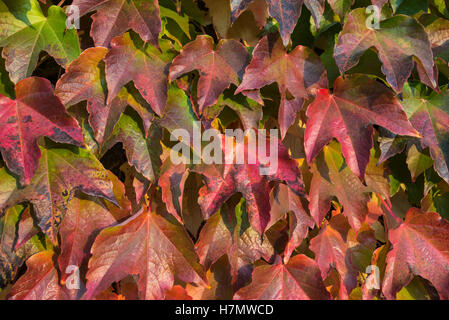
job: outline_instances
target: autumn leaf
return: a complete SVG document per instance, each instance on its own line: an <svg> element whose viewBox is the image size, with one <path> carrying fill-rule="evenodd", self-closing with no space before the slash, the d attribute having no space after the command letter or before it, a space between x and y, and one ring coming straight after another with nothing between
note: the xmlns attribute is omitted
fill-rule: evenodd
<svg viewBox="0 0 449 320"><path fill-rule="evenodd" d="M171 289L166 292L166 300L192 300L192 297L187 293L186 289L179 285L176 285Z"/></svg>
<svg viewBox="0 0 449 320"><path fill-rule="evenodd" d="M241 300L314 300L318 299L323 300L329 299L329 294L326 290L322 281L319 269L314 261L304 255L297 255L290 259L287 264L283 264L279 261L273 265L264 265L256 267L253 273L253 278L251 284L241 289L234 295L234 299Z"/></svg>
<svg viewBox="0 0 449 320"><path fill-rule="evenodd" d="M378 51L379 58L383 65L381 70L386 76L388 82L396 92L401 92L404 84L410 76L414 66L413 58L416 58L422 65L425 72L431 80L433 86L437 86L434 79L434 69L433 55L429 38L422 25L417 22L414 18L403 15L398 15L380 22L379 29L368 27L366 21L371 21L365 9L360 8L355 10L350 13L341 33L339 35L338 42L335 47L334 56L336 62L341 72L344 73L356 65L365 51L373 47Z"/></svg>
<svg viewBox="0 0 449 320"><path fill-rule="evenodd" d="M48 10L47 18L43 13L37 0L4 0L0 2L0 47L4 47L2 54L6 61L6 68L10 74L11 79L14 83L31 76L37 64L40 52L45 51L54 58L57 63L65 67L73 60L77 58L81 52L77 33L73 30L66 30L66 22L67 18L62 9L56 6L51 6Z"/></svg>
<svg viewBox="0 0 449 320"><path fill-rule="evenodd" d="M242 123L244 129L256 129L259 127L259 123L262 119L263 115L263 111L262 106L257 102L242 95L231 96L224 94L220 96L220 97L215 105L208 108L203 112L202 117L203 126L206 128L210 128L212 123L221 113L224 109L224 107L228 107L237 113Z"/></svg>
<svg viewBox="0 0 449 320"><path fill-rule="evenodd" d="M400 103L386 87L366 76L360 75L353 75L344 79L340 77L335 81L333 94L324 89L319 91L316 98L307 110L308 120L305 133L305 148L308 162L313 161L323 147L334 137L339 141L342 147L342 152L349 167L358 177L363 178L365 174L365 170L370 158L370 150L373 145L373 125L377 124L395 133L402 135L419 136L408 120L406 115Z"/></svg>
<svg viewBox="0 0 449 320"><path fill-rule="evenodd" d="M176 131L176 130L181 128L185 130L189 133L189 141L178 141L192 150L193 155L201 159L202 156L200 151L194 145L195 132L201 132L201 125L198 118L194 112L193 107L190 100L187 96L184 91L173 85L169 88L166 108L161 118L156 119L156 123L167 130L172 136ZM174 139L180 139L177 135Z"/></svg>
<svg viewBox="0 0 449 320"><path fill-rule="evenodd" d="M229 140L236 150L235 154L240 153L245 155L245 159L243 164L203 165L197 167L193 170L203 176L205 186L200 189L199 203L203 212L204 217L208 218L212 215L235 193L240 192L247 201L247 208L251 225L258 233L263 234L270 220L270 209L269 194L270 190L269 181L278 181L285 182L297 195L304 196L304 187L296 161L290 158L286 149L275 137L270 137L275 141L266 140L265 143L273 143L277 145L278 153L278 166L275 172L269 173L269 175L261 175L260 170L264 166L261 158L256 158L254 165L248 161L248 140L242 143L235 140ZM223 148L227 145L225 136L218 136L222 141ZM259 141L259 143L264 143L264 141Z"/></svg>
<svg viewBox="0 0 449 320"><path fill-rule="evenodd" d="M129 115L124 112L114 127L113 131L107 141L105 141L104 150L108 149L120 141L126 151L129 164L135 167L137 171L150 181L155 181L159 175L160 166L161 164L160 160L161 148L160 143L155 142L161 139L161 129L156 123L149 129L148 139L146 139L145 134L138 121L136 121L137 115Z"/></svg>
<svg viewBox="0 0 449 320"><path fill-rule="evenodd" d="M160 11L158 1L154 0L147 1L135 0L74 0L72 5L78 6L80 15L81 16L93 11L97 11L92 17L92 21L91 35L94 40L96 46L103 46L108 47L112 39L124 33L130 29L138 33L143 40L151 43L156 46L158 45L158 36L162 29L160 18Z"/></svg>
<svg viewBox="0 0 449 320"><path fill-rule="evenodd" d="M102 229L114 225L122 219L127 217L127 211L117 213L111 212L106 204L100 199L87 196L82 195L74 197L68 204L66 212L59 229L59 233L61 237L61 252L58 257L58 265L61 271L61 283L65 283L71 273L66 272L68 267L72 265L79 266L89 257L89 251L94 240L92 236L98 234Z"/></svg>
<svg viewBox="0 0 449 320"><path fill-rule="evenodd" d="M53 252L49 251L43 251L31 257L27 262L27 271L14 285L8 295L8 299L13 300L65 300L67 297L66 293L59 284L58 277L58 273L53 262Z"/></svg>
<svg viewBox="0 0 449 320"><path fill-rule="evenodd" d="M16 99L12 100L0 94L0 134L2 138L0 142L1 153L10 170L19 176L21 184L29 184L37 168L41 154L37 143L40 136L46 136L57 142L74 144L78 146L83 146L83 138L81 129L75 119L68 114L58 98L54 94L50 83L47 79L33 77L22 80L15 86Z"/></svg>
<svg viewBox="0 0 449 320"><path fill-rule="evenodd" d="M23 205L18 205L8 209L0 219L0 289L8 283L14 280L18 270L28 258L39 250L30 240L37 232L36 228L34 228L29 212L30 208Z"/></svg>
<svg viewBox="0 0 449 320"><path fill-rule="evenodd" d="M118 95L122 87L131 81L151 107L158 115L162 115L166 105L168 85L167 74L167 64L172 58L173 53L171 44L167 41L161 40L160 44L163 50L162 52L154 46L143 43L135 34L125 33L124 35L114 38L111 43L111 48L104 59L106 67L105 69L108 91L107 103L110 104L114 98Z"/></svg>
<svg viewBox="0 0 449 320"><path fill-rule="evenodd" d="M332 270L334 269L338 272L341 282L339 290L339 297L343 299L348 299L350 293L357 285L357 272L347 264L347 257L349 250L348 245L340 232L332 227L333 218L332 217L331 224L325 223L320 232L319 235L311 240L310 248L315 254L315 259L321 271L322 278L325 279L329 276Z"/></svg>
<svg viewBox="0 0 449 320"><path fill-rule="evenodd" d="M186 164L182 163L178 164L174 164L171 160L169 155L169 151L166 151L161 169L161 174L158 183L162 191L162 199L166 206L168 212L176 218L178 222L183 223L182 210L184 187L190 172Z"/></svg>
<svg viewBox="0 0 449 320"><path fill-rule="evenodd" d="M169 78L171 81L186 73L196 70L200 71L200 77L198 81L198 101L200 115L204 108L212 105L216 103L221 93L232 84L237 86L249 59L249 55L245 47L235 40L221 40L214 50L213 38L206 36L198 36L194 41L184 46L179 56L174 59L170 69Z"/></svg>
<svg viewBox="0 0 449 320"><path fill-rule="evenodd" d="M252 269L252 264L257 260L261 258L270 261L274 254L274 249L267 239L261 238L259 234L248 225L248 216L246 210L246 205L244 201L240 201L236 206L229 206L209 218L200 233L196 248L201 263L207 269L226 253L231 267L231 275L234 283L239 287L251 276Z"/></svg>
<svg viewBox="0 0 449 320"><path fill-rule="evenodd" d="M353 0L0 0L0 253L0 299L113 300L199 300L268 299L323 300L449 299L449 110L447 98L449 77L449 1ZM184 305L174 313L198 314L199 308Z"/></svg>
<svg viewBox="0 0 449 320"><path fill-rule="evenodd" d="M188 284L186 286L186 290L191 297L195 300L231 300L233 296L233 288L231 283L230 266L228 261L227 256L223 256L207 271L206 275L209 282L209 287L199 286Z"/></svg>
<svg viewBox="0 0 449 320"><path fill-rule="evenodd" d="M286 213L293 212L289 219L290 230L289 231L289 240L285 248L284 255L284 262L288 261L296 247L298 247L307 235L309 228L313 228L315 224L313 220L305 210L300 197L284 184L279 184L270 191L271 219L268 228L278 221L283 218Z"/></svg>
<svg viewBox="0 0 449 320"><path fill-rule="evenodd" d="M354 4L355 0L327 0L327 1L334 12L339 16L341 22L342 21L343 22L345 17L347 13L350 9L353 4Z"/></svg>
<svg viewBox="0 0 449 320"><path fill-rule="evenodd" d="M302 6L304 2L314 15L315 21L319 23L320 15L316 15L324 10L324 0L266 0L268 7L270 16L274 18L278 22L283 44L287 46L290 40L290 36L294 29L298 20L301 15ZM231 21L234 22L248 6L254 0L233 0L231 3Z"/></svg>
<svg viewBox="0 0 449 320"><path fill-rule="evenodd" d="M324 149L324 155L318 158L312 169L312 178L309 195L310 199L309 208L312 216L317 224L320 225L330 209L332 199L336 196L343 208L343 213L348 219L351 226L356 230L360 228L365 219L368 212L366 203L370 200L368 194L369 189L361 183L357 176L345 165L338 146L332 144Z"/></svg>
<svg viewBox="0 0 449 320"><path fill-rule="evenodd" d="M68 66L65 74L58 80L55 90L55 95L59 97L63 103L67 107L73 106L82 101L87 101L87 109L89 113L89 123L94 132L95 138L102 145L110 136L115 125L120 118L121 113L125 111L126 107L129 105L138 112L143 121L145 132L147 134L154 116L149 107L144 103L135 98L131 89L125 87L121 89L116 97L108 104L106 102L107 91L104 85L105 81L104 68L103 60L109 51L103 47L87 48L79 57Z"/></svg>
<svg viewBox="0 0 449 320"><path fill-rule="evenodd" d="M99 65L109 50L103 47L87 48L78 58L69 65L64 75L59 79L55 89L55 93L67 107L74 105L84 100L88 100L88 106L92 107L91 112L95 112L98 108L98 104L102 106L105 104L106 95L102 86L101 71Z"/></svg>
<svg viewBox="0 0 449 320"><path fill-rule="evenodd" d="M47 147L41 147L40 151L42 154L38 168L30 184L24 188L15 187L8 194L0 204L0 208L5 208L24 201L28 201L32 203L39 226L43 232L47 234L53 243L57 243L57 228L66 210L67 203L77 189L89 195L102 197L116 204L118 203L114 196L112 188L112 184L108 177L108 174L101 164L88 150L73 147L72 149L64 148L48 143ZM4 183L8 184L8 180Z"/></svg>
<svg viewBox="0 0 449 320"><path fill-rule="evenodd" d="M111 284L124 278L129 274L139 275L138 286L140 299L163 299L167 291L173 287L175 273L180 280L205 285L205 277L203 268L198 262L198 258L193 248L193 244L182 227L169 221L154 212L144 209L118 226L105 229L98 235L91 250L92 256L89 262L89 270L86 276L87 280L87 291L84 299L92 299ZM117 243L117 246L111 247L111 243Z"/></svg>
<svg viewBox="0 0 449 320"><path fill-rule="evenodd" d="M414 276L418 275L430 281L435 288L437 289L441 299L449 299L449 279L447 271L449 267L449 256L448 252L449 242L449 223L440 217L437 213L431 212L425 213L415 208L411 208L407 214L405 221L396 229L390 231L389 238L392 244L393 248L388 254L384 282L383 280L382 291L388 299L395 299L398 291L412 280Z"/></svg>
<svg viewBox="0 0 449 320"><path fill-rule="evenodd" d="M298 46L290 53L286 52L279 38L272 36L267 36L261 39L253 52L253 58L250 64L247 68L242 82L236 91L236 94L240 92L244 94L254 94L254 90L257 90L274 82L277 82L281 96L281 103L279 109L279 121L282 139L284 137L288 129L294 122L297 113L302 107L305 101L309 98L313 97L318 89L323 88L327 88L327 82L326 71L319 58L308 48L302 46ZM263 103L259 98L259 103Z"/></svg>
<svg viewBox="0 0 449 320"><path fill-rule="evenodd" d="M449 93L446 87L442 90L441 94L433 93L428 96L424 96L424 88L419 86L415 88L407 85L404 90L404 99L401 103L415 129L422 135L421 144L423 148L429 148L431 157L434 159L434 167L436 171L445 181L449 183L449 155L447 150L449 150L449 140L448 136L449 128L449 110L447 106L447 101L449 101Z"/></svg>

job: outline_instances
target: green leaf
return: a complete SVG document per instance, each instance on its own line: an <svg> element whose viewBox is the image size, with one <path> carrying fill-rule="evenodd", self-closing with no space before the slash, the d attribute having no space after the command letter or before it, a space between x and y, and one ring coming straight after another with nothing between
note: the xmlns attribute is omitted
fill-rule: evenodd
<svg viewBox="0 0 449 320"><path fill-rule="evenodd" d="M9 71L11 80L15 83L27 77L31 76L37 64L40 52L45 51L54 58L57 63L64 67L79 56L81 52L80 46L77 34L75 29L66 30L66 24L67 16L60 7L52 6L48 9L48 13L47 18L43 13L37 0L2 0L0 3L0 47L4 47L3 52L3 56L6 60L6 69Z"/></svg>
<svg viewBox="0 0 449 320"><path fill-rule="evenodd" d="M407 164L411 174L413 182L420 174L421 174L426 170L432 166L433 162L432 158L429 156L421 152L417 149L415 145L413 145L409 150L407 158Z"/></svg>

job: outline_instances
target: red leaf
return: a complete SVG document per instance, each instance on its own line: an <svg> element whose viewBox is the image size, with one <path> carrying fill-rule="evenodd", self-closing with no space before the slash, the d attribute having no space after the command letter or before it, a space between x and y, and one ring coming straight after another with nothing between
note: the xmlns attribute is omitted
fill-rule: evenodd
<svg viewBox="0 0 449 320"><path fill-rule="evenodd" d="M221 93L232 84L238 85L239 79L242 75L249 59L249 55L245 47L235 40L221 40L214 51L214 41L210 36L204 35L200 35L194 41L187 44L182 50L179 56L176 57L170 67L170 80L174 80L184 74L195 70L199 70L200 74L198 85L198 101L200 114L204 108L212 105L216 103Z"/></svg>
<svg viewBox="0 0 449 320"><path fill-rule="evenodd" d="M333 95L327 90L320 90L314 102L309 105L307 112L308 120L305 133L305 147L308 163L312 162L318 154L321 149L335 137L340 143L342 147L342 152L350 169L359 177L363 179L370 156L370 150L373 145L373 124L382 126L395 133L402 135L419 136L418 132L412 127L398 100L394 96L385 86L366 76L354 75L344 79L340 77L335 81Z"/></svg>
<svg viewBox="0 0 449 320"><path fill-rule="evenodd" d="M57 228L65 212L66 208L68 202L77 190L81 191L89 195L101 197L107 199L116 205L118 205L117 201L114 196L111 182L108 174L100 162L88 150L79 148L67 149L56 146L50 144L46 147L40 149L43 155L40 160L38 169L30 184L24 188L19 188L16 186L11 190L11 194L0 203L0 208L2 209L24 201L28 201L32 203L36 218L39 226L43 232L47 234L53 243L57 244Z"/></svg>
<svg viewBox="0 0 449 320"><path fill-rule="evenodd" d="M244 284L247 277L251 275L252 269L252 264L258 259L263 258L269 262L274 253L274 249L266 238L264 241L257 232L250 227L244 227L239 219L247 219L246 212L242 212L240 203L235 210L236 219L234 215L234 208L231 207L229 211L225 210L218 212L207 220L206 223L202 229L196 246L200 261L207 269L226 253L231 267L231 274L233 279L233 283L237 286Z"/></svg>
<svg viewBox="0 0 449 320"><path fill-rule="evenodd" d="M393 250L388 253L387 260L387 266L383 283L382 291L388 299L395 299L398 291L412 280L414 276L421 276L430 281L437 290L441 299L449 299L449 275L447 271L449 268L449 222L443 219L436 213L432 212L424 213L418 209L413 208L408 211L405 221L396 229L389 231L389 239L393 246Z"/></svg>
<svg viewBox="0 0 449 320"><path fill-rule="evenodd" d="M329 299L329 294L326 290L322 281L319 269L314 261L304 255L296 255L286 264L282 264L279 258L279 262L273 265L264 265L256 267L253 273L253 279L251 284L241 289L234 295L234 299L243 300L306 300Z"/></svg>
<svg viewBox="0 0 449 320"><path fill-rule="evenodd" d="M109 46L110 41L115 37L131 29L138 33L144 41L148 41L157 46L159 33L162 31L158 1L154 0L147 1L133 0L74 0L72 5L78 6L79 10L81 16L93 11L98 11L92 17L93 22L92 24L91 35L94 40L96 46Z"/></svg>
<svg viewBox="0 0 449 320"><path fill-rule="evenodd" d="M92 299L108 287L112 283L120 280L131 274L139 276L138 285L140 299L164 299L167 290L173 287L175 274L180 280L205 285L205 277L203 268L199 263L192 243L185 231L179 225L173 224L155 213L143 209L143 210L118 226L105 229L98 235L91 250L92 256L89 262L89 270L86 276L87 280L87 285L86 299Z"/></svg>
<svg viewBox="0 0 449 320"><path fill-rule="evenodd" d="M67 298L66 294L59 284L57 270L54 265L53 260L53 252L47 251L43 251L29 258L27 262L27 271L13 286L8 296L9 300L63 300Z"/></svg>
<svg viewBox="0 0 449 320"><path fill-rule="evenodd" d="M436 86L434 75L434 64L430 41L424 27L413 18L405 15L398 15L380 22L378 30L376 27L367 27L373 16L370 17L364 8L359 8L350 13L336 44L334 54L337 65L342 73L347 71L356 65L365 51L374 46L378 50L379 58L383 64L382 71L386 76L388 82L396 92L401 92L404 84L410 76L414 66L413 56L419 59L433 86Z"/></svg>
<svg viewBox="0 0 449 320"><path fill-rule="evenodd" d="M441 94L432 93L429 97L424 94L424 88L411 88L407 85L404 90L404 100L401 102L410 118L410 121L416 129L422 135L421 144L423 148L429 147L431 157L434 159L434 167L436 171L445 181L449 183L449 155L446 148L449 141L448 137L449 127L449 111L448 107L449 97L449 91L445 88Z"/></svg>
<svg viewBox="0 0 449 320"><path fill-rule="evenodd" d="M334 229L331 224L325 223L318 236L312 239L310 244L310 248L315 254L315 259L321 271L321 275L323 279L327 278L333 269L337 270L339 274L341 283L339 295L341 299L348 299L350 293L357 285L357 272L349 267L347 266L348 245L338 230Z"/></svg>
<svg viewBox="0 0 449 320"><path fill-rule="evenodd" d="M270 16L274 18L278 22L282 39L284 46L287 46L289 42L291 33L292 33L301 14L301 10L304 0L266 0L268 5L269 11ZM248 6L253 0L232 0L231 3L231 19L233 23L241 13L245 11Z"/></svg>
<svg viewBox="0 0 449 320"><path fill-rule="evenodd" d="M0 137L0 147L3 158L11 171L19 175L21 184L29 184L37 168L41 154L37 142L41 136L46 136L57 142L74 144L83 147L83 137L81 129L75 119L68 114L58 98L54 95L52 87L49 81L43 78L32 77L21 81L15 86L16 100L12 100L0 94Z"/></svg>
<svg viewBox="0 0 449 320"><path fill-rule="evenodd" d="M189 174L189 170L185 164L180 164L176 165L171 162L168 155L162 166L161 171L161 175L158 181L158 185L161 187L162 193L162 199L167 207L167 211L171 214L181 223L183 223L182 216L182 203L183 199L184 187L186 181Z"/></svg>
<svg viewBox="0 0 449 320"><path fill-rule="evenodd" d="M192 297L187 293L186 289L178 285L176 285L171 289L166 292L165 300L192 300Z"/></svg>
<svg viewBox="0 0 449 320"><path fill-rule="evenodd" d="M59 229L59 233L61 237L61 252L58 258L58 264L61 271L61 281L65 282L70 273L66 273L66 270L69 265L81 266L85 259L89 257L89 250L93 242L92 236L97 234L100 230L113 225L121 218L126 217L125 212L121 216L112 214L104 203L100 200L90 197L75 197L69 203L67 207L67 211Z"/></svg>
<svg viewBox="0 0 449 320"><path fill-rule="evenodd" d="M198 201L206 219L219 210L219 208L234 194L240 192L247 201L247 205L250 222L253 227L259 234L263 234L270 220L270 209L269 194L270 190L269 181L284 181L296 194L304 196L304 187L296 161L291 159L286 148L274 137L269 138L274 139L278 149L277 169L275 173L268 175L261 175L260 170L263 166L260 159L256 159L256 164L252 164L248 162L248 143L240 143L233 139L234 148L245 154L244 164L205 165L195 168L195 171L203 175L205 186L200 189L200 196ZM225 138L222 135L222 147L226 146ZM267 139L265 143L269 144L271 140ZM263 143L262 140L257 143Z"/></svg>
<svg viewBox="0 0 449 320"><path fill-rule="evenodd" d="M352 228L357 231L365 220L368 212L367 208L367 204L369 197L367 193L369 189L363 185L357 177L353 174L349 168L344 166L344 162L340 152L339 148L334 145L330 145L324 149L324 157L319 157L313 167L312 172L313 175L310 188L310 199L309 208L312 216L317 224L320 225L330 209L332 199L336 196L343 208L343 214L347 217Z"/></svg>
<svg viewBox="0 0 449 320"><path fill-rule="evenodd" d="M271 190L270 194L271 216L271 220L268 226L268 228L282 218L287 213L291 211L293 214L290 218L290 225L289 240L285 248L284 255L284 262L287 262L295 248L299 246L303 240L307 235L309 228L313 228L315 224L312 218L308 215L304 209L299 196L291 191L285 184L280 184Z"/></svg>
<svg viewBox="0 0 449 320"><path fill-rule="evenodd" d="M135 86L157 114L161 115L164 111L167 99L168 82L167 81L167 64L170 58L170 53L171 47L165 42L163 42L164 46L169 46L165 48L165 53L161 53L158 49L150 45L146 45L128 32L119 37L114 38L111 43L111 48L105 58L106 70L106 78L108 86L108 94L107 103L110 104L114 98L118 95L122 87L129 82L133 81Z"/></svg>
<svg viewBox="0 0 449 320"><path fill-rule="evenodd" d="M95 139L101 144L109 137L121 114L128 105L135 109L139 114L143 121L146 135L153 119L153 115L149 106L140 104L126 88L122 88L116 97L106 104L106 91L104 87L104 66L102 62L108 51L106 48L100 47L86 49L79 58L73 61L68 67L65 74L59 79L56 85L55 93L68 108L82 101L87 100L87 109L89 113L89 122L94 132Z"/></svg>
<svg viewBox="0 0 449 320"><path fill-rule="evenodd" d="M281 103L279 109L279 121L281 132L281 137L284 137L288 129L294 122L297 113L302 107L306 99L313 97L318 89L323 88L327 88L327 82L326 71L319 58L311 49L299 45L290 53L286 52L279 38L271 36L266 36L260 40L253 52L253 58L249 66L247 67L241 84L236 91L236 94L242 92L250 97L254 94L253 90L257 90L276 81L281 95ZM289 95L293 95L293 100Z"/></svg>

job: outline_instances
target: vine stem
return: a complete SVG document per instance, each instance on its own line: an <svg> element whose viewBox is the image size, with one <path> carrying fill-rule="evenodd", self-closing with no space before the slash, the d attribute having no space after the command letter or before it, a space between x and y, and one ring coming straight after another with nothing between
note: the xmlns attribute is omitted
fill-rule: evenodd
<svg viewBox="0 0 449 320"><path fill-rule="evenodd" d="M386 203L382 196L378 193L377 194L377 195L381 201L383 205L387 210L393 217L397 222L401 222L402 220L395 215L393 211L392 211L390 206Z"/></svg>

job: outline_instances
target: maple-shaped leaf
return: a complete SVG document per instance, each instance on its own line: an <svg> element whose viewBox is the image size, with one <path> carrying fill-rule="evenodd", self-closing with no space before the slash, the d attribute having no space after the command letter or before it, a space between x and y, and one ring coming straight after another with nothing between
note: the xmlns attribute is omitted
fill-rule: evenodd
<svg viewBox="0 0 449 320"><path fill-rule="evenodd" d="M318 267L314 260L304 255L300 254L291 258L287 264L283 264L280 259L273 265L262 265L255 268L253 275L251 284L242 288L234 294L234 299L239 300L327 300L330 298L329 294L326 290Z"/></svg>
<svg viewBox="0 0 449 320"><path fill-rule="evenodd" d="M173 50L170 42L166 40L161 40L160 45L162 52L154 46L146 44L134 34L126 33L121 36L114 38L111 42L111 48L104 59L106 67L105 71L108 89L107 103L110 104L114 98L118 95L122 87L131 81L151 107L158 115L162 115L166 105L167 97L168 83L167 76L168 70L167 66L173 57Z"/></svg>
<svg viewBox="0 0 449 320"><path fill-rule="evenodd" d="M135 167L137 171L150 181L154 181L159 175L160 165L161 167L160 158L161 151L160 141L162 137L162 129L155 123L149 130L148 138L145 137L145 134L138 121L136 121L137 115L127 114L125 113L121 115L120 119L115 126L111 135L105 143L104 150L108 149L117 143L121 141L126 152L129 164Z"/></svg>
<svg viewBox="0 0 449 320"><path fill-rule="evenodd" d="M256 137L249 137L243 142L236 141L232 136L231 139L221 136L222 141L223 153L226 153L226 145L229 146L226 140L230 141L236 150L235 154L245 154L244 164L228 164L218 165L212 164L199 166L194 169L197 173L202 174L205 186L201 188L199 192L200 196L198 201L201 207L204 216L208 218L212 215L234 194L240 192L247 201L247 208L251 225L259 234L263 234L270 220L270 207L269 194L270 190L269 181L280 181L285 182L297 195L304 196L304 185L301 179L301 175L296 161L291 159L286 148L280 142L276 137L271 137L265 141L258 141L258 143L267 143L267 147L272 142L277 148L277 161L278 165L275 172L271 172L267 175L261 175L261 169L268 169L262 165L262 159L256 157L254 165L248 161L248 145L254 142L247 142Z"/></svg>
<svg viewBox="0 0 449 320"><path fill-rule="evenodd" d="M424 213L420 210L412 207L408 212L404 221L398 228L389 231L389 239L394 248L388 253L386 270L382 287L382 291L388 299L395 299L398 292L412 280L414 276L420 276L430 281L437 290L441 299L449 299L449 276L447 270L449 270L449 222L441 218L439 214L432 212Z"/></svg>
<svg viewBox="0 0 449 320"><path fill-rule="evenodd" d="M408 85L404 87L404 99L401 103L409 118L411 123L422 136L420 140L422 148L429 148L431 157L434 159L434 167L436 171L445 181L449 183L449 94L449 90L445 87L440 94L433 93L426 97L423 86L412 87Z"/></svg>
<svg viewBox="0 0 449 320"><path fill-rule="evenodd" d="M271 219L268 228L285 216L286 213L290 212L294 213L290 217L289 241L288 241L284 251L284 262L288 261L295 248L299 246L303 240L307 235L309 228L313 228L315 224L313 219L308 215L304 208L300 197L284 184L279 184L271 190L270 197L271 213L270 211Z"/></svg>
<svg viewBox="0 0 449 320"><path fill-rule="evenodd" d="M214 50L214 42L212 37L205 35L199 35L195 40L185 45L181 51L180 55L175 58L170 68L169 79L173 80L188 72L195 70L199 70L200 76L198 83L198 101L200 114L204 108L215 104L222 92L232 84L237 86L241 77L249 60L249 55L245 47L240 43L234 40L221 40Z"/></svg>
<svg viewBox="0 0 449 320"><path fill-rule="evenodd" d="M380 22L379 29L369 27L367 22L372 20L364 8L359 8L350 13L341 33L339 35L338 42L335 47L334 55L337 65L342 73L347 71L359 63L360 58L369 48L374 47L378 52L379 58L382 63L382 71L386 76L387 81L395 91L401 92L404 84L410 76L414 66L413 58L417 58L431 82L432 86L436 86L434 74L434 64L430 41L426 32L423 26L413 18L405 15L398 15Z"/></svg>
<svg viewBox="0 0 449 320"><path fill-rule="evenodd" d="M55 88L55 95L60 98L63 104L67 107L73 106L82 101L87 100L87 109L89 113L89 123L93 130L96 139L101 145L105 135L108 136L108 122L114 122L115 119L108 121L112 118L118 118L120 114L126 106L118 104L106 106L106 96L102 81L102 73L99 66L109 49L102 47L94 47L86 50L75 60L67 67L66 72L58 81Z"/></svg>
<svg viewBox="0 0 449 320"><path fill-rule="evenodd" d="M325 223L319 234L311 240L310 248L315 254L315 259L321 271L321 275L323 279L326 279L334 269L338 272L341 284L339 296L343 299L348 299L350 293L357 285L357 271L348 266L347 261L347 256L349 251L348 244L337 229L333 228L332 224L325 222Z"/></svg>
<svg viewBox="0 0 449 320"><path fill-rule="evenodd" d="M59 229L59 233L61 238L61 251L58 258L58 265L61 271L61 283L64 284L71 273L66 271L70 265L81 266L85 260L89 257L90 249L96 235L103 229L111 226L127 216L129 211L122 211L114 212L108 208L108 204L101 199L82 195L78 195L69 201L66 212ZM125 191L123 189L120 193Z"/></svg>
<svg viewBox="0 0 449 320"><path fill-rule="evenodd" d="M304 3L311 13L313 17L316 26L319 28L325 8L325 0L265 0L268 6L269 15L274 18L278 22L283 44L285 46L289 45L290 37L301 15L302 7ZM231 0L231 21L234 22L248 7L255 0ZM351 4L346 4L334 3L349 0L328 0L332 7L343 6L349 8Z"/></svg>
<svg viewBox="0 0 449 320"><path fill-rule="evenodd" d="M48 17L44 15L37 0L1 0L0 5L0 47L4 47L2 53L6 61L6 68L10 74L11 80L15 83L32 75L38 61L40 52L45 51L54 58L57 63L65 67L73 60L78 57L81 51L76 30L66 30L66 24L67 16L60 7L52 6L48 8Z"/></svg>
<svg viewBox="0 0 449 320"><path fill-rule="evenodd" d="M339 211L334 211L332 216L329 222L326 221L319 234L310 241L310 248L315 254L315 259L321 271L321 275L327 284L331 280L332 287L330 291L335 298L344 299L348 299L353 289L357 287L357 278L360 272L364 273L369 265L371 265L371 259L377 243L374 232L369 225L365 224L356 232L350 227L346 218Z"/></svg>
<svg viewBox="0 0 449 320"><path fill-rule="evenodd" d="M48 142L46 147L41 147L42 156L39 163L39 166L30 184L24 188L17 187L13 190L9 191L0 204L0 208L8 207L20 202L27 201L31 202L39 225L42 231L48 235L51 241L57 244L57 228L65 212L67 203L77 189L89 195L101 197L109 200L113 203L117 204L112 188L112 184L108 176L107 172L99 161L87 150L73 147L72 149L53 146ZM5 183L8 185L8 179Z"/></svg>
<svg viewBox="0 0 449 320"><path fill-rule="evenodd" d="M92 17L93 22L91 29L91 35L94 40L96 46L103 46L108 47L112 39L122 34L131 29L138 33L143 40L151 43L157 47L159 34L162 30L159 5L157 0L74 0L72 5L79 7L80 17L92 11L97 11Z"/></svg>
<svg viewBox="0 0 449 320"><path fill-rule="evenodd" d="M326 71L319 58L311 49L298 45L294 50L289 53L286 52L279 38L274 35L270 35L261 39L253 51L253 58L250 64L246 69L242 82L236 91L236 94L240 92L251 96L255 91L274 82L277 82L281 97L281 101L279 109L279 121L282 139L284 137L288 129L294 122L297 113L302 107L305 100L314 96L316 91L321 88L327 88L327 80Z"/></svg>
<svg viewBox="0 0 449 320"><path fill-rule="evenodd" d="M198 258L194 250L193 244L184 230L179 224L172 223L154 212L142 208L141 211L118 226L105 229L98 235L91 250L92 256L89 262L89 269L87 275L87 290L85 298L90 300L107 288L114 282L122 279L129 275L138 275L139 298L144 299L163 299L167 291L173 287L175 274L179 280L205 285L205 277L203 268L198 262Z"/></svg>
<svg viewBox="0 0 449 320"><path fill-rule="evenodd" d="M226 253L231 267L231 275L234 283L238 287L245 283L248 278L250 278L253 268L252 264L261 258L270 261L274 254L274 249L266 237L264 240L254 229L249 226L247 214L244 201L241 201L234 207L230 205L220 212L218 212L209 218L200 233L199 238L196 244L196 249L200 259L201 264L207 269Z"/></svg>
<svg viewBox="0 0 449 320"><path fill-rule="evenodd" d="M26 261L27 269L25 274L19 278L17 282L13 286L7 297L11 300L63 300L67 299L67 295L64 289L59 285L58 272L53 261L53 252L49 251L44 251L34 255Z"/></svg>
<svg viewBox="0 0 449 320"><path fill-rule="evenodd" d="M55 95L58 96L66 107L72 106L82 101L87 101L87 109L89 113L89 123L94 132L95 139L101 144L109 137L112 132L113 128L128 105L138 112L143 121L145 132L147 134L153 118L153 114L147 105L137 100L130 88L123 87L118 94L110 103L106 104L106 95L104 69L102 62L108 51L105 47L87 48L80 56L69 65L64 75L58 80L55 90Z"/></svg>
<svg viewBox="0 0 449 320"><path fill-rule="evenodd" d="M9 169L20 177L21 184L29 184L37 168L41 154L37 143L40 136L46 136L57 142L74 144L83 147L83 135L77 121L68 114L58 98L54 95L51 83L43 78L32 77L21 81L15 86L16 99L12 100L0 94L0 137L0 150Z"/></svg>
<svg viewBox="0 0 449 320"><path fill-rule="evenodd" d="M363 185L359 179L349 168L344 166L344 160L339 149L334 143L324 149L324 154L318 158L312 169L312 178L309 195L310 199L309 207L312 217L319 226L329 211L331 206L331 202L335 196L343 207L343 213L348 219L350 224L354 230L358 230L366 218L368 212L367 208L367 204L369 197L367 193L369 189Z"/></svg>
<svg viewBox="0 0 449 320"><path fill-rule="evenodd" d="M89 48L82 52L80 56L70 64L66 70L66 72L58 81L55 88L55 93L67 107L74 105L84 100L88 100L88 106L92 108L92 111L98 109L97 104L101 105L105 105L106 96L102 85L101 72L99 65L104 58L108 51L108 49L103 47L95 47L93 48Z"/></svg>
<svg viewBox="0 0 449 320"><path fill-rule="evenodd" d="M332 95L327 89L320 90L312 104L307 109L308 120L305 133L305 150L309 164L318 155L319 151L335 137L340 143L342 147L342 152L350 169L362 179L365 174L365 170L370 158L370 150L373 145L373 125L376 124L386 128L394 133L402 135L419 136L418 132L411 125L401 105L390 90L382 84L363 75L352 75L344 79L340 77L336 79Z"/></svg>

